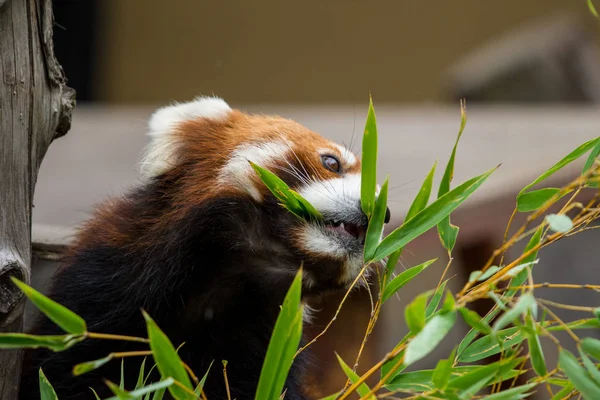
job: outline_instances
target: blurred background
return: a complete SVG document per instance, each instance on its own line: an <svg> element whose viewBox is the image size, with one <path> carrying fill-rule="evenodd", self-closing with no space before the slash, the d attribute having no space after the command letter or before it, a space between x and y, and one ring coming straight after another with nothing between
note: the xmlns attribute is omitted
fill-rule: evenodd
<svg viewBox="0 0 600 400"><path fill-rule="evenodd" d="M137 184L137 163L146 141L145 122L154 109L174 101L187 101L198 95L219 95L235 107L256 112L275 113L294 119L339 142L352 143L358 152L370 91L374 97L380 133L380 176L391 175L392 228L399 225L426 173L437 159L444 168L460 124L459 99L466 98L469 122L459 148L455 176L456 184L503 162L502 167L452 219L461 228L447 287L461 289L471 271L479 269L502 240L518 191L579 144L600 134L600 21L592 16L584 1L546 0L507 0L500 2L465 0L450 2L340 0L295 2L270 0L248 1L67 0L55 0L55 51L78 98L70 134L52 144L42 166L36 190L33 229L36 259L33 272L34 284L44 289L76 227L88 216L92 206ZM403 307L419 293L436 286L448 259L433 230L409 246L397 271L438 256L439 260L384 307L380 323L369 340L358 369L362 373L384 356L407 332L403 319ZM314 347L317 360L310 374L315 393L327 396L346 381L334 355L335 350L352 366L364 334L371 307L367 290L354 293L329 331ZM539 282L598 283L599 235L591 230L543 251L534 276ZM600 305L598 292L541 292L550 300ZM458 325L439 351L414 367L435 367L436 360L447 355L467 329ZM318 334L336 309L336 297L315 305L322 311L314 325L305 329L309 335ZM577 162L546 184L563 185L579 170ZM474 308L483 315L490 304L474 304ZM513 226L517 227L526 217L518 214ZM553 347L549 344L547 358L553 363ZM517 246L507 257L515 257L521 249Z"/></svg>

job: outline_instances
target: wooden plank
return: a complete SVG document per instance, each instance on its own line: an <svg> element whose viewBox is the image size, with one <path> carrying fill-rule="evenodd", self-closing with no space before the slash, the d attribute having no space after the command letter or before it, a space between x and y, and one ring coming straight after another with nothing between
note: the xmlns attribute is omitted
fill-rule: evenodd
<svg viewBox="0 0 600 400"><path fill-rule="evenodd" d="M64 135L69 129L71 111L74 105L74 91L64 86L65 80L61 69L54 57L52 46L52 6L50 0L9 0L0 3L0 188L0 300L0 332L13 332L22 330L24 298L10 280L11 275L29 283L31 256L31 214L33 194L39 166L50 143L54 138ZM18 351L0 351L0 399L17 398L22 353Z"/></svg>

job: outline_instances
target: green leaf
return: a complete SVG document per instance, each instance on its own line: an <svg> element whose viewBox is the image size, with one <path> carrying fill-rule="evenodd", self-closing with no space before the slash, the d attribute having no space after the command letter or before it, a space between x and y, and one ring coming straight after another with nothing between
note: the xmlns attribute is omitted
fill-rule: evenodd
<svg viewBox="0 0 600 400"><path fill-rule="evenodd" d="M135 400L135 397L130 394L119 386L114 383L109 381L105 381L106 384L109 388L115 395L112 399L125 400Z"/></svg>
<svg viewBox="0 0 600 400"><path fill-rule="evenodd" d="M56 352L66 350L85 338L81 335L77 335L39 336L20 333L2 333L0 336L0 349L38 348L47 348Z"/></svg>
<svg viewBox="0 0 600 400"><path fill-rule="evenodd" d="M599 15L592 2L592 0L587 0L587 4L590 11L594 16L598 18L599 16Z"/></svg>
<svg viewBox="0 0 600 400"><path fill-rule="evenodd" d="M506 272L506 276L513 277L517 276L520 273L526 268L538 263L539 259L534 261L520 264L512 268Z"/></svg>
<svg viewBox="0 0 600 400"><path fill-rule="evenodd" d="M471 272L470 276L469 277L469 282L481 281L485 281L486 280L500 270L501 268L497 266L491 266L484 272L478 270Z"/></svg>
<svg viewBox="0 0 600 400"><path fill-rule="evenodd" d="M536 309L537 304L533 295L526 293L520 297L514 307L505 312L494 324L493 329L496 332L515 320L522 314L530 310Z"/></svg>
<svg viewBox="0 0 600 400"><path fill-rule="evenodd" d="M475 312L466 308L467 307L462 307L457 311L459 311L466 323L479 332L485 334L490 334L492 331L492 329L488 323Z"/></svg>
<svg viewBox="0 0 600 400"><path fill-rule="evenodd" d="M384 223L387 208L388 186L388 179L387 176L375 203L374 210L369 222L366 235L364 249L364 257L365 263L368 263L374 255L383 233Z"/></svg>
<svg viewBox="0 0 600 400"><path fill-rule="evenodd" d="M200 380L194 391L199 397L201 393L201 392L204 387L205 383L211 368L213 364L214 360L212 360L207 370L204 375Z"/></svg>
<svg viewBox="0 0 600 400"><path fill-rule="evenodd" d="M155 383L150 384L144 387L139 388L130 392L125 391L116 385L110 382L107 383L113 392L113 393L117 395L106 400L112 400L129 399L133 400L141 397L146 395L150 393L154 393L161 390L163 391L171 386L175 383L174 379L170 377Z"/></svg>
<svg viewBox="0 0 600 400"><path fill-rule="evenodd" d="M580 157L584 154L592 149L600 143L600 137L595 139L590 140L583 144L579 146L574 150L558 162L528 185L521 190L517 197L517 206L520 200L526 193L530 188L546 179L567 165L574 161ZM517 208L520 211L519 207L518 205Z"/></svg>
<svg viewBox="0 0 600 400"><path fill-rule="evenodd" d="M446 298L445 296L444 302L442 306L441 312L444 313L457 310L456 309L456 302L451 292L448 290L446 293Z"/></svg>
<svg viewBox="0 0 600 400"><path fill-rule="evenodd" d="M495 335L493 334L487 335L475 341L458 355L458 360L461 362L475 362L499 353L504 349L511 347L522 342L525 338L518 327L513 327L500 331ZM502 342L502 348L498 342L498 341Z"/></svg>
<svg viewBox="0 0 600 400"><path fill-rule="evenodd" d="M527 333L527 339L529 348L531 364L532 364L534 370L539 376L544 377L547 373L546 363L539 337L537 331L537 329L534 318L529 314L527 317L527 324L530 332Z"/></svg>
<svg viewBox="0 0 600 400"><path fill-rule="evenodd" d="M444 338L453 326L456 320L456 313L454 312L435 314L425 325L425 326L408 344L404 356L404 365L408 366L428 355Z"/></svg>
<svg viewBox="0 0 600 400"><path fill-rule="evenodd" d="M407 325L410 330L412 334L416 334L420 332L425 325L426 319L425 311L426 312L427 301L431 294L430 292L425 292L416 297L405 309L405 318Z"/></svg>
<svg viewBox="0 0 600 400"><path fill-rule="evenodd" d="M336 352L336 356L344 372L349 379L353 384L357 382L360 378L343 360ZM371 390L365 383L361 383L357 389L358 394L363 398L369 394ZM373 394L366 399L374 399L376 398Z"/></svg>
<svg viewBox="0 0 600 400"><path fill-rule="evenodd" d="M73 375L78 376L99 368L107 363L114 358L114 353L110 353L109 355L103 358L91 361L78 364L73 368Z"/></svg>
<svg viewBox="0 0 600 400"><path fill-rule="evenodd" d="M488 364L484 366L479 366L475 369L456 378L450 380L448 387L462 390L474 386L485 387L485 385L490 383L494 380L498 379L503 380L509 379L515 376L514 368L524 361L523 357L519 358L509 359L502 359L499 361ZM484 386L479 386L482 380L484 382ZM516 372L517 376L520 372Z"/></svg>
<svg viewBox="0 0 600 400"><path fill-rule="evenodd" d="M565 233L569 231L573 228L573 223L571 219L567 215L563 214L550 214L546 216L546 220L548 223L551 230L558 232Z"/></svg>
<svg viewBox="0 0 600 400"><path fill-rule="evenodd" d="M454 167L457 147L463 132L466 125L466 111L464 106L461 102L461 122L459 132L449 159L438 190L438 199L450 191L450 185L454 175ZM458 234L459 228L450 222L450 217L449 215L437 224L438 234L442 244L446 250L451 251L456 243L456 239Z"/></svg>
<svg viewBox="0 0 600 400"><path fill-rule="evenodd" d="M84 334L86 331L86 322L79 316L65 307L50 299L31 287L12 276L11 279L16 286L30 299L32 303L50 319L62 329L67 332L73 334Z"/></svg>
<svg viewBox="0 0 600 400"><path fill-rule="evenodd" d="M559 368L563 370L576 389L587 399L600 399L600 388L589 375L584 368L580 366L575 356L564 348L559 351Z"/></svg>
<svg viewBox="0 0 600 400"><path fill-rule="evenodd" d="M254 399L261 400L278 400L283 390L284 384L300 341L302 330L302 306L300 305L302 282L302 270L300 268L285 297L273 331L263 364L256 394Z"/></svg>
<svg viewBox="0 0 600 400"><path fill-rule="evenodd" d="M530 393L526 393L538 385L535 382L503 390L500 392L489 395L483 397L483 400L514 400L526 398Z"/></svg>
<svg viewBox="0 0 600 400"><path fill-rule="evenodd" d="M140 366L140 370L138 376L138 380L136 383L135 389L139 389L139 388L143 387L145 381L144 379L145 369L146 357L144 357Z"/></svg>
<svg viewBox="0 0 600 400"><path fill-rule="evenodd" d="M572 397L568 395L575 390L573 384L569 382L567 386L564 387L552 397L552 400L562 400L571 398Z"/></svg>
<svg viewBox="0 0 600 400"><path fill-rule="evenodd" d="M268 170L250 161L248 162L256 172L263 183L280 202L283 207L302 220L309 220L314 219L318 220L322 219L322 215L306 200L303 198L296 192L290 189L288 185L276 175Z"/></svg>
<svg viewBox="0 0 600 400"><path fill-rule="evenodd" d="M39 380L40 396L40 400L58 400L58 396L50 383L46 377L42 369L40 367L39 372Z"/></svg>
<svg viewBox="0 0 600 400"><path fill-rule="evenodd" d="M600 320L600 307L593 309L593 312L597 319Z"/></svg>
<svg viewBox="0 0 600 400"><path fill-rule="evenodd" d="M580 345L583 351L587 354L599 360L600 360L600 340L591 337L587 337L582 339Z"/></svg>
<svg viewBox="0 0 600 400"><path fill-rule="evenodd" d="M394 271L400 257L403 249L399 249L399 250L391 254L388 258L386 262L385 273L385 278L386 279L382 280L381 285L387 285L388 278L392 275L393 271ZM383 287L381 287L379 291L383 292Z"/></svg>
<svg viewBox="0 0 600 400"><path fill-rule="evenodd" d="M591 376L597 385L600 385L600 372L597 367L592 361L590 358L585 355L585 354L580 347L579 351L581 359L590 376Z"/></svg>
<svg viewBox="0 0 600 400"><path fill-rule="evenodd" d="M397 374L385 387L387 390L392 390L428 391L433 389L433 377L435 370L420 370ZM460 376L477 369L481 366L473 365L468 366L457 366L451 369L451 378Z"/></svg>
<svg viewBox="0 0 600 400"><path fill-rule="evenodd" d="M438 162L435 162L432 168L426 177L422 184L420 189L412 203L405 217L405 221L408 221L420 212L426 207L429 200L432 188L434 174Z"/></svg>
<svg viewBox="0 0 600 400"><path fill-rule="evenodd" d="M91 390L95 398L95 400L101 400L101 399L94 389L90 387L89 389Z"/></svg>
<svg viewBox="0 0 600 400"><path fill-rule="evenodd" d="M382 303L388 299L404 286L408 283L413 279L426 268L438 259L433 259L425 262L416 266L410 268L404 271L392 280L385 288L382 295Z"/></svg>
<svg viewBox="0 0 600 400"><path fill-rule="evenodd" d="M446 285L449 279L443 281L441 285L437 288L433 296L427 307L426 312L426 318L428 318L436 311L438 306L445 291Z"/></svg>
<svg viewBox="0 0 600 400"><path fill-rule="evenodd" d="M598 143L592 150L588 157L588 158L585 163L581 173L582 175L586 173L594 164L596 160L600 155L600 142L598 142Z"/></svg>
<svg viewBox="0 0 600 400"><path fill-rule="evenodd" d="M374 261L378 261L403 247L414 239L438 224L442 219L448 215L464 202L489 176L496 168L494 168L483 174L469 180L442 196L391 233L380 243L375 254Z"/></svg>
<svg viewBox="0 0 600 400"><path fill-rule="evenodd" d="M361 206L364 213L370 218L373 211L375 198L377 173L378 132L377 131L376 118L372 99L370 96L368 113L362 143L362 160L361 183Z"/></svg>
<svg viewBox="0 0 600 400"><path fill-rule="evenodd" d="M171 377L180 383L185 387L189 389L189 392L180 387L176 385L170 386L168 390L176 399L181 400L194 399L190 392L193 392L191 381L172 343L164 333L147 313L143 310L143 315L146 321L148 336L150 340L150 347L152 351L154 359L161 374L164 379Z"/></svg>
<svg viewBox="0 0 600 400"><path fill-rule="evenodd" d="M445 389L450 379L452 373L452 369L453 365L452 360L453 356L448 359L443 359L438 362L432 376L432 382L435 387L439 389Z"/></svg>
<svg viewBox="0 0 600 400"><path fill-rule="evenodd" d="M557 188L544 188L537 190L531 191L523 194L517 198L517 210L520 212L528 212L538 210L548 203L553 197L555 202L563 197L571 191L567 191L561 194L561 189Z"/></svg>

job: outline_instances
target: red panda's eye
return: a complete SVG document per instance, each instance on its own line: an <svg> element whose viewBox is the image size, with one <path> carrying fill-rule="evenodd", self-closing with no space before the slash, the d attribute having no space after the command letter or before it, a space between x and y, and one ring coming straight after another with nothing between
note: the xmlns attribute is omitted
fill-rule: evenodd
<svg viewBox="0 0 600 400"><path fill-rule="evenodd" d="M330 170L334 172L339 173L340 171L340 167L341 167L339 162L336 158L332 156L326 155L327 156L322 156L322 162L325 167Z"/></svg>

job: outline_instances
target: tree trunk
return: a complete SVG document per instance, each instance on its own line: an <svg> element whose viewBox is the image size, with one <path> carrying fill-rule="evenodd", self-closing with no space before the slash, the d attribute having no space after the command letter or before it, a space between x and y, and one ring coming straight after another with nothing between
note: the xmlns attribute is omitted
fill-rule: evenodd
<svg viewBox="0 0 600 400"><path fill-rule="evenodd" d="M22 330L24 298L11 282L9 277L14 276L26 282L30 281L31 243L31 215L33 194L39 166L52 140L65 134L70 128L72 110L75 103L75 94L73 90L65 86L66 81L61 67L54 56L52 39L53 19L51 0L0 0L0 323L0 332L18 332ZM0 350L0 399L17 399L21 365L21 351Z"/></svg>

